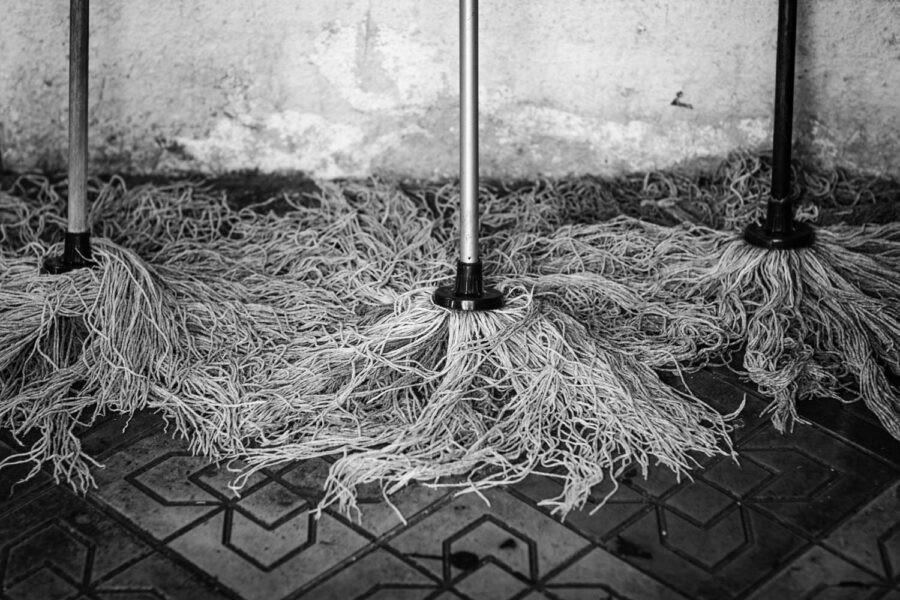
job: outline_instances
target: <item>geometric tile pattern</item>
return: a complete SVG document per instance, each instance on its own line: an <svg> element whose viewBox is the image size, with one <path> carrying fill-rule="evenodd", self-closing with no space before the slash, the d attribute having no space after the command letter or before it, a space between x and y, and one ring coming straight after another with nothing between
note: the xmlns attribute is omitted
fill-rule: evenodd
<svg viewBox="0 0 900 600"><path fill-rule="evenodd" d="M329 464L325 459L295 463L256 474L238 496L229 489L229 465L208 464L162 430L157 418L143 413L128 422L120 417L103 418L81 435L84 445L102 458L106 468L96 471L97 488L83 498L55 484L42 472L20 486L11 484L29 472L24 466L0 473L0 600L87 599L101 600L190 599L292 600L296 598L441 599L697 599L862 598L900 600L900 446L858 407L814 401L800 408L811 423L782 436L760 414L767 404L725 370L710 369L687 377L691 388L718 410L731 411L746 397L746 408L732 433L740 460L704 457L692 480L679 481L666 469L650 469L645 479L637 468L595 488L586 507L561 521L536 502L559 493L556 481L534 476L516 485L479 496L413 485L385 503L376 490L361 490L359 521L327 509L318 518L313 514ZM0 459L14 452L15 441L0 436Z"/></svg>

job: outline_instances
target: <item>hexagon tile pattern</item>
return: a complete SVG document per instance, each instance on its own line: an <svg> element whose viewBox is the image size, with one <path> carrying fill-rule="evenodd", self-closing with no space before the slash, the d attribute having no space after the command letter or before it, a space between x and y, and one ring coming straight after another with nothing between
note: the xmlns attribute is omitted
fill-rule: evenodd
<svg viewBox="0 0 900 600"><path fill-rule="evenodd" d="M705 370L687 379L693 390L720 410L731 410L747 393L747 408L733 433L740 460L706 459L691 481L679 481L665 469L651 469L645 480L636 468L596 488L587 506L561 521L538 503L559 491L555 479L533 476L511 487L477 495L414 484L385 503L377 489L362 489L359 520L327 510L317 519L313 513L330 463L323 459L291 464L255 475L238 497L227 488L232 472L192 455L147 414L133 420L125 431L122 417L104 419L82 433L83 442L104 460L96 489L80 497L42 473L19 485L12 484L28 472L16 467L0 473L0 600L204 600L208 599L291 600L299 598L404 600L771 599L900 599L900 443L886 435L860 407L818 402L803 407L810 423L782 436L760 414L766 403L726 371ZM14 452L15 441L0 435L0 459Z"/></svg>

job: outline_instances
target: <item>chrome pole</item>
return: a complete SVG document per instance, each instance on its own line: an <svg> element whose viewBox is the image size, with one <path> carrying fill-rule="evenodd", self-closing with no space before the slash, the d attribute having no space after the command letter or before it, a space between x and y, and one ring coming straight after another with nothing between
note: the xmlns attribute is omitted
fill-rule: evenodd
<svg viewBox="0 0 900 600"><path fill-rule="evenodd" d="M478 235L479 231L478 210L479 177L478 134L478 0L461 0L460 19L460 180L461 178L459 260L464 263L475 263L479 261Z"/></svg>

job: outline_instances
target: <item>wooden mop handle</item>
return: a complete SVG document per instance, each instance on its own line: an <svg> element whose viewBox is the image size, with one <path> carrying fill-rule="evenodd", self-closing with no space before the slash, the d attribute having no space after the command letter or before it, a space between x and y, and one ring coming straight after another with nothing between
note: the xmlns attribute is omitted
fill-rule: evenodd
<svg viewBox="0 0 900 600"><path fill-rule="evenodd" d="M89 0L70 0L69 85L69 123L67 233L80 234L88 232L87 205L86 191L87 185L88 88L88 42L89 20Z"/></svg>
<svg viewBox="0 0 900 600"><path fill-rule="evenodd" d="M460 215L460 235L459 258L460 262L470 264L479 262L478 234L479 230L478 213L478 193L479 185L478 162L478 35L478 0L460 0L460 176L461 180Z"/></svg>

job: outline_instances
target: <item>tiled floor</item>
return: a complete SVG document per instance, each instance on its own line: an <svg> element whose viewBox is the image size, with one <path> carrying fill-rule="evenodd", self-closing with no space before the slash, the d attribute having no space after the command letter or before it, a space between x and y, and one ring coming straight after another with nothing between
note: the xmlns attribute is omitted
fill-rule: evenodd
<svg viewBox="0 0 900 600"><path fill-rule="evenodd" d="M780 436L759 413L765 402L750 393L747 411L734 435L742 460L713 459L690 481L676 481L666 470L652 470L647 481L636 472L625 473L617 493L592 515L596 503L560 522L536 504L553 493L555 482L537 477L481 498L417 486L406 489L395 501L407 524L374 493L365 498L360 523L328 510L317 520L310 515L326 464L320 461L293 465L256 477L238 499L228 491L229 472L190 455L181 442L172 439L153 415L138 414L124 431L125 419L109 418L85 433L85 444L103 457L105 468L97 472L98 487L82 498L40 474L23 485L11 486L24 472L13 469L0 473L0 598L12 600L91 599L101 600L218 599L278 600L295 598L600 600L605 599L747 598L900 599L900 444L881 430L862 408L807 403L807 415L816 422ZM732 409L747 391L726 371L705 371L691 377L691 387L721 409ZM12 439L3 438L0 456L10 454ZM595 490L599 500L608 488Z"/></svg>

